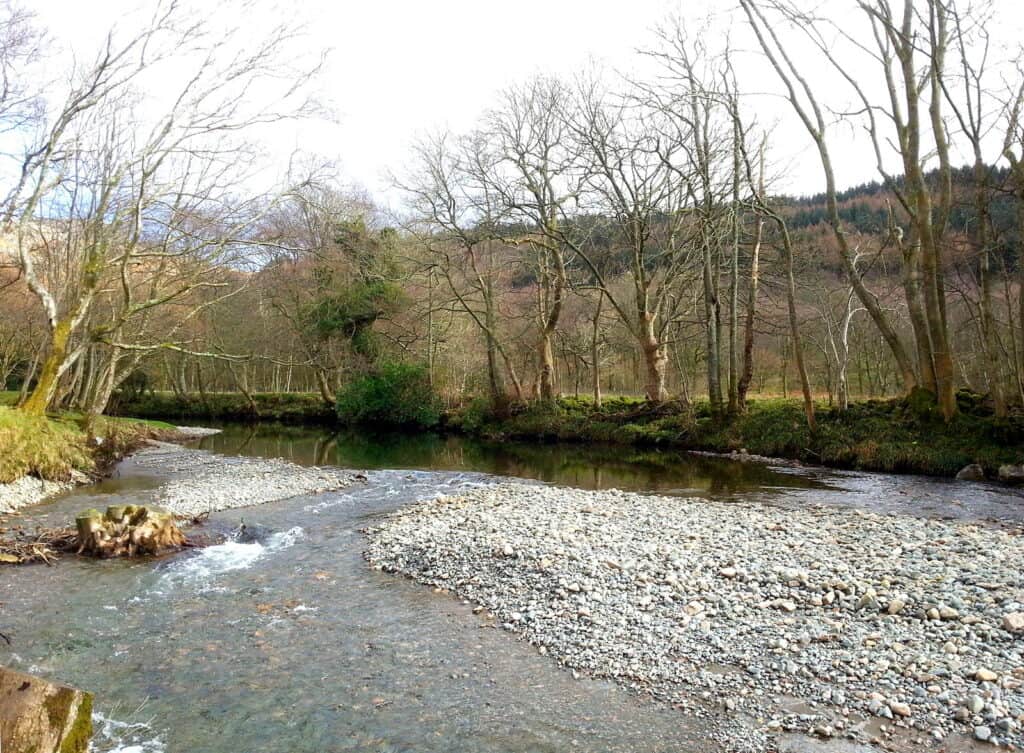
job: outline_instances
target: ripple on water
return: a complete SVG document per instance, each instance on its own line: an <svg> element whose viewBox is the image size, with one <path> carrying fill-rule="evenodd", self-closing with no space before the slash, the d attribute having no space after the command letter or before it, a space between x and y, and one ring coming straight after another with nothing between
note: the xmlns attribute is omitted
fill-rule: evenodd
<svg viewBox="0 0 1024 753"><path fill-rule="evenodd" d="M305 536L305 532L299 525L284 531L272 534L263 541L244 542L230 541L200 549L194 556L175 561L164 570L153 592L162 594L173 588L190 587L200 591L217 590L216 581L222 574L248 568L268 554L290 547Z"/></svg>
<svg viewBox="0 0 1024 753"><path fill-rule="evenodd" d="M166 747L164 742L148 723L119 721L96 711L93 715L94 735L90 748L91 753L165 753Z"/></svg>

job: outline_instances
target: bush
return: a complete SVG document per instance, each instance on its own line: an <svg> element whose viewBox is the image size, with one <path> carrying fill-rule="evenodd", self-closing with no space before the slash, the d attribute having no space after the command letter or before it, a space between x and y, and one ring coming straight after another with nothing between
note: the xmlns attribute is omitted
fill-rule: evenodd
<svg viewBox="0 0 1024 753"><path fill-rule="evenodd" d="M415 426L427 428L436 426L440 419L440 403L430 385L425 368L416 365L397 363L386 363L378 368L375 372L350 384L337 395L337 411L340 421L352 424L375 424L389 426Z"/></svg>

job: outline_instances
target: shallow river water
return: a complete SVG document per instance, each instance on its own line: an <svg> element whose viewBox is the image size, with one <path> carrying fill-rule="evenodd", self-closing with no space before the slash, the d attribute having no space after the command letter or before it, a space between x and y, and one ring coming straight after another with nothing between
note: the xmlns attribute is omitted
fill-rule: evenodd
<svg viewBox="0 0 1024 753"><path fill-rule="evenodd" d="M223 434L203 440L199 446L222 453L286 458L295 462L367 469L369 481L343 491L219 513L208 525L225 530L243 521L267 527L259 541L227 543L154 561L90 561L67 557L58 565L0 569L0 630L11 637L11 646L0 643L0 663L95 691L97 712L96 751L189 753L375 751L714 751L700 722L607 683L574 676L449 596L369 569L362 558L362 529L376 517L411 501L510 476L585 488L609 487L730 499L760 498L786 505L841 504L905 513L974 518L1023 519L1024 501L1019 494L995 487L918 478L767 467L734 461L612 448L497 445L440 437L330 435L317 430L229 427ZM37 507L14 520L23 524L64 525L77 510L131 501L144 504L162 479L128 459L113 478Z"/></svg>

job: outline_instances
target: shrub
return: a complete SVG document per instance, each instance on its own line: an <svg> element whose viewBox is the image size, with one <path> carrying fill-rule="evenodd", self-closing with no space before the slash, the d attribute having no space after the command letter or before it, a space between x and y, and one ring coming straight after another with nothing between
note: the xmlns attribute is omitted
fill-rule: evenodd
<svg viewBox="0 0 1024 753"><path fill-rule="evenodd" d="M440 418L440 406L438 398L430 386L426 371L422 366L399 363L385 363L373 373L355 381L342 390L337 397L337 413L341 422L355 424L376 424L388 426L416 426L428 428L436 426Z"/></svg>

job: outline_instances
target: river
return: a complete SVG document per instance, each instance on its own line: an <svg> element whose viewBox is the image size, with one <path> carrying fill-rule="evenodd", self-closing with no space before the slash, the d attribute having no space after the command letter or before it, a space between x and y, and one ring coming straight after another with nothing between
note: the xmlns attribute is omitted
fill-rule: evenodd
<svg viewBox="0 0 1024 753"><path fill-rule="evenodd" d="M386 751L708 751L703 724L606 682L576 677L473 613L470 606L400 578L370 570L363 561L361 527L406 503L511 476L582 488L615 488L732 500L756 498L782 505L839 504L905 514L999 520L1008 525L1024 518L1021 493L993 486L920 478L789 468L626 448L500 444L437 436L332 434L324 430L234 426L198 445L218 453L285 458L301 464L335 465L369 471L367 483L338 492L216 513L209 525L226 531L243 521L268 529L258 542L232 542L151 561L91 561L67 557L57 565L0 569L0 629L11 637L11 646L0 645L0 663L95 691L98 752L143 753ZM63 525L77 509L145 501L162 480L129 458L109 480L68 493L17 518L23 524Z"/></svg>

